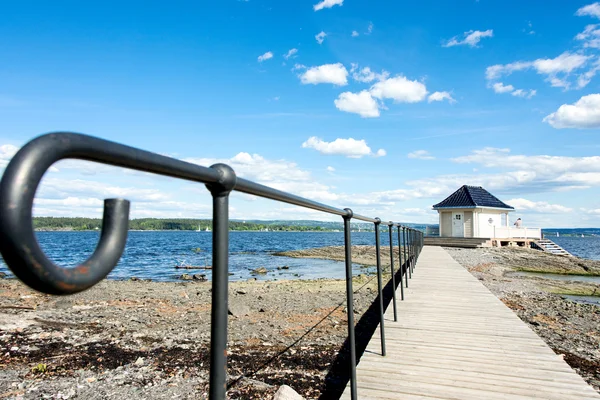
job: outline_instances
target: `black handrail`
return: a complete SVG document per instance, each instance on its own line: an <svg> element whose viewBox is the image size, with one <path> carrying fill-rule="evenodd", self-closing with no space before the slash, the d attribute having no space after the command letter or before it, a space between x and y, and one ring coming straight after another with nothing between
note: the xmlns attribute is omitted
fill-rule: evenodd
<svg viewBox="0 0 600 400"><path fill-rule="evenodd" d="M226 390L227 312L228 294L229 194L233 190L344 217L348 335L350 355L351 397L357 399L356 378L356 350L354 332L350 220L354 219L375 223L378 283L380 300L382 355L385 355L385 346L379 237L380 218L371 218L356 214L350 209L341 209L307 199L237 177L234 170L225 164L216 164L208 168L113 142L77 133L58 132L43 135L32 140L18 151L7 166L0 182L0 251L7 265L19 279L34 289L49 294L63 295L76 293L87 289L104 279L117 264L125 248L128 228L130 202L124 199L106 199L104 205L102 229L98 245L90 258L74 268L63 268L50 261L38 245L33 227L32 210L35 193L44 174L56 162L63 159L82 159L206 184L213 198L213 218L212 222L213 262L211 324L211 342L209 396L210 400L225 399ZM423 244L422 232L389 221L388 225L390 240L390 255L393 289L394 320L397 320L395 290L392 228L397 226L401 285L402 276L406 276L406 288ZM404 263L402 263L402 248L404 252Z"/></svg>

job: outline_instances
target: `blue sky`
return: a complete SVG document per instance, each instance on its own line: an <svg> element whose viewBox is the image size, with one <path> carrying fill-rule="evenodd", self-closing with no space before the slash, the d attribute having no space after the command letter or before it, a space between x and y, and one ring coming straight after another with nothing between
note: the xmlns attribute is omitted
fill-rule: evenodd
<svg viewBox="0 0 600 400"><path fill-rule="evenodd" d="M41 133L62 130L85 133L205 165L219 161L231 164L240 176L364 214L409 222L437 222L436 214L429 208L463 184L481 185L511 205L528 226L557 227L600 226L600 76L600 3L581 1L373 1L345 0L305 1L225 0L217 2L66 2L25 1L5 3L0 18L0 160L4 166L18 147ZM211 201L204 186L77 161L59 162L42 182L35 205L35 215L100 216L102 198L119 196L133 200L132 217L209 217ZM235 193L232 200L232 217L244 219L332 219L325 215Z"/></svg>

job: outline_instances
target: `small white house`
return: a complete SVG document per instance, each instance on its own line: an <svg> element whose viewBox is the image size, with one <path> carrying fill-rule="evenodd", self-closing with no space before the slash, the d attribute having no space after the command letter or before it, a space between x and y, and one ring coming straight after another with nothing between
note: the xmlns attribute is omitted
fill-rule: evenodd
<svg viewBox="0 0 600 400"><path fill-rule="evenodd" d="M433 209L439 212L439 231L441 237L464 237L487 238L510 237L509 222L508 213L514 211L514 207L508 205L503 202L481 187L464 185L442 201L434 205ZM516 233L523 234L522 229Z"/></svg>

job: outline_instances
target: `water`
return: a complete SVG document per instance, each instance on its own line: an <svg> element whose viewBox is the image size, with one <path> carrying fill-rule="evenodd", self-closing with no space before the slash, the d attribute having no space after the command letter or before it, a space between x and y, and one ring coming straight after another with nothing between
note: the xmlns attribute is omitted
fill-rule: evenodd
<svg viewBox="0 0 600 400"><path fill-rule="evenodd" d="M231 280L243 280L253 277L264 280L269 279L292 279L345 278L344 262L315 259L301 259L273 256L274 252L343 245L343 232L243 232L235 231L230 233L230 264ZM133 276L158 281L176 281L182 273L192 273L206 274L207 279L211 279L211 270L176 270L174 266L182 263L199 266L211 265L212 255L212 232L172 231L130 231L124 253L118 265L109 275L108 279L127 279ZM60 266L71 267L80 263L92 254L98 240L99 232L36 232L40 245L50 259ZM374 245L374 234L367 232L352 232L352 241L353 245ZM376 269L353 265L353 274L373 273ZM270 272L266 275L252 275L251 270L262 266L266 267ZM381 246L389 246L388 233L381 233ZM0 264L0 271L12 275L2 260ZM290 266L289 270L276 270L276 266ZM203 252L195 253L194 248L200 248ZM394 232L394 240L398 238Z"/></svg>
<svg viewBox="0 0 600 400"><path fill-rule="evenodd" d="M600 236L586 236L582 237L570 236L566 236L554 237L550 235L546 235L546 237L565 249L570 253L576 256L589 259L600 260Z"/></svg>
<svg viewBox="0 0 600 400"><path fill-rule="evenodd" d="M519 272L512 272L508 273L509 276L528 277L537 277L555 280L562 281L567 281L572 282L576 281L581 282L587 282L600 284L600 276L576 275L570 275L547 273L517 271Z"/></svg>
<svg viewBox="0 0 600 400"><path fill-rule="evenodd" d="M600 305L600 297L596 296L592 296L572 295L563 295L562 297L569 300L579 303L592 304Z"/></svg>

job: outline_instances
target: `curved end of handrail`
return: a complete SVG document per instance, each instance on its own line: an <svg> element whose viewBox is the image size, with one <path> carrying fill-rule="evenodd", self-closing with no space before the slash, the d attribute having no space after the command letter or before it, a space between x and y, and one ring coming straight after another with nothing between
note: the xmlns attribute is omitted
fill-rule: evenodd
<svg viewBox="0 0 600 400"><path fill-rule="evenodd" d="M375 222L376 220L375 225L377 225L381 224L381 219L377 217L375 218Z"/></svg>
<svg viewBox="0 0 600 400"><path fill-rule="evenodd" d="M32 226L21 228L12 232L6 232L11 226L3 224L5 211L4 209L0 218L2 237L1 251L7 265L18 278L33 289L48 294L63 295L77 293L92 287L106 277L116 266L125 248L128 230L129 209L130 205L129 200L119 199L105 199L102 229L100 239L94 252L87 260L73 268L67 268L58 266L49 259L39 246Z"/></svg>
<svg viewBox="0 0 600 400"><path fill-rule="evenodd" d="M73 268L66 268L58 266L49 260L38 244L33 227L32 210L35 193L43 175L53 163L76 154L84 153L87 149L84 143L76 141L77 135L65 133L45 135L33 140L23 147L12 159L6 169L0 182L0 251L7 265L16 276L30 287L41 292L60 295L76 293L87 289L102 280L118 263L126 244L130 204L128 200L120 199L105 199L102 229L99 242L93 254L81 264ZM61 146L56 146L57 141L61 141Z"/></svg>

